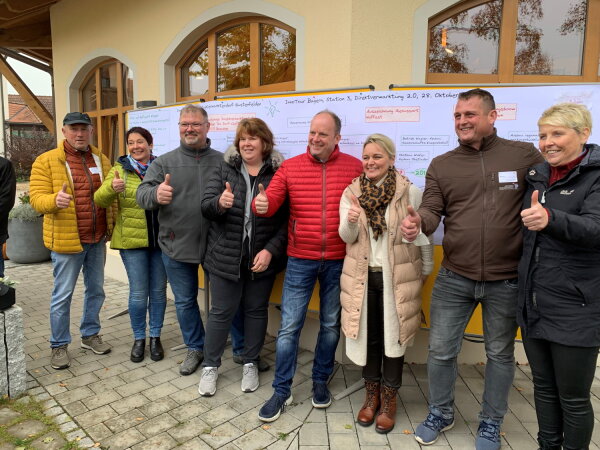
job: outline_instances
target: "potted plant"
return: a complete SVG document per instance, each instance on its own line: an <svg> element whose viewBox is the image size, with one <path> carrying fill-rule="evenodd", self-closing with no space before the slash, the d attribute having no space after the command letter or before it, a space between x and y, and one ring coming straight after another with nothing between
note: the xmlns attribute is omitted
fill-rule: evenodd
<svg viewBox="0 0 600 450"><path fill-rule="evenodd" d="M12 209L9 213L8 231L9 237L6 244L6 251L8 258L14 262L24 264L42 262L50 259L50 251L44 246L43 239L43 216L36 212L30 204L28 191L19 196L20 204Z"/></svg>

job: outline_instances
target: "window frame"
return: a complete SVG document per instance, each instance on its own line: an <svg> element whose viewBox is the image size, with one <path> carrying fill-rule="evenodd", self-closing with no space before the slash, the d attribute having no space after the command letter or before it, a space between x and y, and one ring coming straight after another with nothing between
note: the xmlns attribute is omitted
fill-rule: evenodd
<svg viewBox="0 0 600 450"><path fill-rule="evenodd" d="M427 32L426 61L426 84L500 83L555 83L596 82L600 81L600 33L592 31L600 29L600 0L588 0L588 10L586 20L582 58L582 75L514 75L514 62L516 46L516 38L518 14L518 0L503 0L498 53L498 74L429 73L429 53L431 33L431 28L438 25L458 13L489 2L491 0L466 0L458 3L442 11L429 19Z"/></svg>
<svg viewBox="0 0 600 450"><path fill-rule="evenodd" d="M261 72L261 46L260 24L264 24L276 26L296 35L296 30L282 22L263 16L246 16L225 22L213 28L198 39L190 47L176 65L176 101L186 101L201 100L208 101L213 100L216 96L239 95L259 93L295 91L295 80L265 85L260 84ZM239 25L250 24L250 87L224 91L217 91L217 51L216 43L218 34ZM208 92L202 95L182 96L183 79L183 66L190 58L201 49L206 41L209 57L208 64Z"/></svg>
<svg viewBox="0 0 600 450"><path fill-rule="evenodd" d="M92 118L95 123L94 128L94 136L98 148L106 155L109 160L113 162L120 156L126 154L125 142L126 122L125 116L127 112L134 109L134 105L123 105L124 88L123 83L123 67L125 64L114 58L104 60L96 65L83 80L79 89L79 110L86 113ZM114 63L116 67L117 99L117 106L109 108L101 108L102 102L101 67ZM95 77L96 97L96 110L84 110L83 89L93 76ZM117 120L118 134L118 150L112 147L113 137L113 131L110 125L113 121L109 116L116 116Z"/></svg>

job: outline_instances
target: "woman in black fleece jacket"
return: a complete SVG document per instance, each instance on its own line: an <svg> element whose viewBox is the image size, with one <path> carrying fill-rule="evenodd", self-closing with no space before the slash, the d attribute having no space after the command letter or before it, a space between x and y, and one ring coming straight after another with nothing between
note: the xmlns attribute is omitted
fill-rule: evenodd
<svg viewBox="0 0 600 450"><path fill-rule="evenodd" d="M202 211L205 217L211 220L204 269L210 273L211 307L206 330L203 367L199 388L200 395L210 396L216 392L217 372L226 343L232 320L241 303L244 309L244 342L242 391L251 392L257 389L259 384L257 364L267 328L268 302L276 274L283 269L286 259L287 231L287 208L281 208L279 213L272 217L256 217L251 211L251 201L260 189L266 188L283 159L282 155L273 149L273 136L265 122L258 118L242 119L238 126L234 146L227 150L219 171L209 180L202 203Z"/></svg>

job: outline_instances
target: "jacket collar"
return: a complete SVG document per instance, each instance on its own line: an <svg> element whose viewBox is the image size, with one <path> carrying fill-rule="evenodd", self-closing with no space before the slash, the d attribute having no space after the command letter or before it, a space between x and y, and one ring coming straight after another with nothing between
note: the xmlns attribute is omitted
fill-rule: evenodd
<svg viewBox="0 0 600 450"><path fill-rule="evenodd" d="M495 126L492 134L483 138L482 143L479 149L475 149L475 148L467 144L462 143L460 140L458 141L461 148L469 152L477 152L486 151L490 150L498 139L497 135L497 131Z"/></svg>
<svg viewBox="0 0 600 450"><path fill-rule="evenodd" d="M340 153L339 145L336 145L333 151L329 157L327 161L324 162L319 160L314 156L310 153L310 148L307 144L307 148L306 152L310 160L313 162L321 164L325 163L325 164L336 159L338 159L337 158L341 152Z"/></svg>
<svg viewBox="0 0 600 450"><path fill-rule="evenodd" d="M571 174L566 177L567 179L577 174L582 170L586 170L589 168L595 168L600 167L600 146L593 144L586 144L584 149L589 150L579 165L572 170ZM528 181L547 181L550 176L550 165L544 161L544 162L537 164L529 169L526 176Z"/></svg>
<svg viewBox="0 0 600 450"><path fill-rule="evenodd" d="M410 187L411 181L404 175L397 171L396 178L396 190L393 201L395 201L404 195L406 190ZM360 175L353 179L349 186L349 190L358 198L362 193L360 186Z"/></svg>
<svg viewBox="0 0 600 450"><path fill-rule="evenodd" d="M235 147L236 146L230 145L224 154L224 161L231 166L239 169L242 163L242 159ZM264 165L268 165L272 166L273 170L277 170L281 165L285 158L280 152L275 149L273 149L270 156L264 161Z"/></svg>
<svg viewBox="0 0 600 450"><path fill-rule="evenodd" d="M127 155L123 155L119 157L117 161L122 166L124 170L130 171L134 171L134 170L129 159Z"/></svg>
<svg viewBox="0 0 600 450"><path fill-rule="evenodd" d="M200 149L194 149L190 147L189 147L182 142L180 140L180 148L183 153L189 156L197 157L206 152L211 148L211 141L208 137L206 140L206 146Z"/></svg>
<svg viewBox="0 0 600 450"><path fill-rule="evenodd" d="M60 152L59 153L58 160L62 162L66 162L66 157L64 144L65 140L64 139L59 142L57 148ZM99 149L90 144L89 147L91 151L95 156L99 156L101 153Z"/></svg>

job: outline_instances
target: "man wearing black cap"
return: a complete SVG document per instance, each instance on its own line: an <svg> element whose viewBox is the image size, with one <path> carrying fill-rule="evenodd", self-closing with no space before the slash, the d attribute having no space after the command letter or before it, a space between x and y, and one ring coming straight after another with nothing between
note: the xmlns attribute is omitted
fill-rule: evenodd
<svg viewBox="0 0 600 450"><path fill-rule="evenodd" d="M110 168L110 162L98 149L90 144L93 134L92 122L87 114L74 112L65 115L62 131L65 138L57 148L41 154L34 162L30 180L30 195L32 207L44 216L43 234L45 246L51 250L54 278L54 285L50 307L51 345L51 366L56 369L65 369L71 364L67 348L71 341L70 328L70 308L72 296L79 273L83 269L85 288L83 304L83 315L80 326L82 348L89 349L98 354L108 354L112 348L101 339L99 313L105 298L103 286L104 279L105 243L112 230L112 210L95 206L93 197Z"/></svg>

